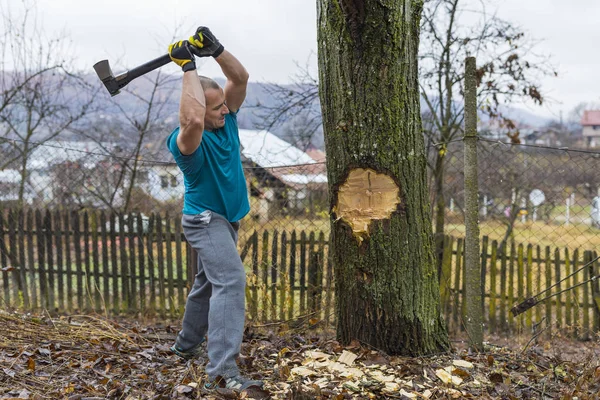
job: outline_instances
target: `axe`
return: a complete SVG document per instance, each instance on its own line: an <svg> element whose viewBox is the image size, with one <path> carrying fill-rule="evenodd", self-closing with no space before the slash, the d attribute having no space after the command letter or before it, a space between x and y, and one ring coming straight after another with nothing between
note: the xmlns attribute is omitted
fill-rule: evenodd
<svg viewBox="0 0 600 400"><path fill-rule="evenodd" d="M98 62L93 66L98 76L112 97L119 94L121 89L134 79L171 62L169 54L164 55L132 69L124 72L115 77L112 71L108 60L103 60Z"/></svg>

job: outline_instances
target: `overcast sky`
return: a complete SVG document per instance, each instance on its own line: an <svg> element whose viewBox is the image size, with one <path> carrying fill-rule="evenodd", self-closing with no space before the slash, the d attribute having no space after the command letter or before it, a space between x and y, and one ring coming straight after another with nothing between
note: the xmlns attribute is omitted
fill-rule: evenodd
<svg viewBox="0 0 600 400"><path fill-rule="evenodd" d="M249 71L253 81L287 82L298 71L296 63L304 65L308 62L312 71L316 71L316 0L310 0L96 0L37 0L41 19L47 32L65 31L73 42L73 50L79 67L90 69L97 60L109 59L113 65L119 60L122 66L132 67L164 54L174 33L186 38L199 25L207 25L227 48L241 60ZM565 118L573 107L583 101L600 101L600 52L596 49L600 40L600 0L572 0L566 3L562 0L493 0L489 10L497 9L499 16L522 26L530 36L541 41L536 47L540 53L551 55L561 76L543 81L543 88L554 101L541 108L527 108L540 115L559 117L561 110ZM203 74L220 77L220 71L211 59L199 66ZM2 0L5 4L18 5L22 0ZM168 70L176 73L175 67L171 65ZM121 72L119 68L114 67L116 73Z"/></svg>

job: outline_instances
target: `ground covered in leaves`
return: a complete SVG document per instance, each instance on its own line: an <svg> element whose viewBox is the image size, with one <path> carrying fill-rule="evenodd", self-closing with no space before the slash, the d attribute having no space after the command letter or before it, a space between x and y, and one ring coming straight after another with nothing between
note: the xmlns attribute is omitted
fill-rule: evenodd
<svg viewBox="0 0 600 400"><path fill-rule="evenodd" d="M77 316L55 318L0 312L0 399L210 399L238 399L259 397L277 399L457 399L464 398L499 399L596 399L600 390L599 341L573 342L557 337L548 342L497 338L486 345L485 353L471 355L458 340L452 353L421 358L391 357L357 343L342 347L330 334L308 330L283 333L256 331L247 333L239 362L244 372L251 377L264 380L266 392L238 393L224 390L207 394L202 388L205 359L183 362L169 352L178 325L142 324L133 320L111 320L99 317Z"/></svg>

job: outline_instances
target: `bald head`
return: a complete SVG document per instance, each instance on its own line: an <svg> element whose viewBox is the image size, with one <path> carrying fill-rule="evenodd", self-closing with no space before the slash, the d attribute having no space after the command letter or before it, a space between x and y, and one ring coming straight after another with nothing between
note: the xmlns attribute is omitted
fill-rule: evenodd
<svg viewBox="0 0 600 400"><path fill-rule="evenodd" d="M218 83L212 79L204 76L199 76L202 88L205 93L208 89L216 89L216 90L220 89L220 87Z"/></svg>

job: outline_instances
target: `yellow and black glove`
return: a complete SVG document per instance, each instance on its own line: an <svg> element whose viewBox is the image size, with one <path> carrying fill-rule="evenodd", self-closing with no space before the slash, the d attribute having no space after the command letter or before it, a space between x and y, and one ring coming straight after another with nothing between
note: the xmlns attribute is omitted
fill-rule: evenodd
<svg viewBox="0 0 600 400"><path fill-rule="evenodd" d="M189 42L191 45L191 50L196 56L200 57L204 57L211 56L216 58L223 52L224 48L222 44L218 40L212 33L209 28L201 26L197 30L195 34L189 38Z"/></svg>
<svg viewBox="0 0 600 400"><path fill-rule="evenodd" d="M182 40L169 45L168 52L171 59L174 62L182 68L183 72L185 72L196 69L195 58L194 54L191 49L194 47L186 40Z"/></svg>

